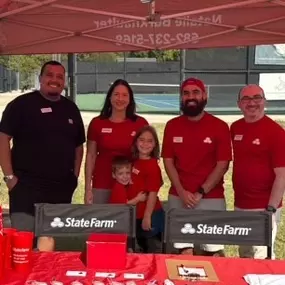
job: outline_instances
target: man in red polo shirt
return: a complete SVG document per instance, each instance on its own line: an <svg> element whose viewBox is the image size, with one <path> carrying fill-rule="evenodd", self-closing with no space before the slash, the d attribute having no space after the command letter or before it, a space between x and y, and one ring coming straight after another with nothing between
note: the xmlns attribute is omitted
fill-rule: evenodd
<svg viewBox="0 0 285 285"><path fill-rule="evenodd" d="M162 154L166 171L171 182L171 186L169 196L169 208L174 208L189 207L193 209L206 210L226 210L223 183L223 178L228 169L229 163L232 157L230 133L228 125L221 120L204 111L207 101L207 96L204 83L200 80L193 78L189 78L182 83L181 88L181 107L182 115L173 119L168 122L165 128L162 150ZM223 256L224 245L201 245L202 254L207 255ZM189 243L175 243L174 247L180 249L182 254L193 254L193 244Z"/></svg>
<svg viewBox="0 0 285 285"><path fill-rule="evenodd" d="M261 211L266 210L273 213L273 231L272 236L273 246L276 237L277 229L280 221L282 200L285 188L285 131L280 125L265 115L264 110L266 101L263 89L257 85L248 85L241 89L238 98L238 105L245 117L231 124L231 134L234 153L233 168L233 185L235 197L235 210ZM266 247L260 246L241 246L239 249L240 257L250 257L262 259L267 258L267 251Z"/></svg>

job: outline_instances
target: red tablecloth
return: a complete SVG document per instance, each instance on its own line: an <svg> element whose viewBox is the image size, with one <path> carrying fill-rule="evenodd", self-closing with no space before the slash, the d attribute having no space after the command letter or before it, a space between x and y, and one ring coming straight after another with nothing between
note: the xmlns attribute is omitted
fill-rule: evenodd
<svg viewBox="0 0 285 285"><path fill-rule="evenodd" d="M261 260L230 258L195 257L176 255L128 254L127 269L121 272L117 272L117 276L116 281L124 282L123 278L123 273L127 272L132 273L144 273L147 280L156 280L163 285L163 281L168 278L165 260L171 258L175 259L188 260L206 260L211 262L220 280L218 283L214 282L204 282L206 281L195 282L195 285L208 285L212 284L229 285L243 285L248 284L242 279L245 274L285 274L285 261ZM65 285L69 284L73 281L77 280L83 283L84 285L91 284L94 279L94 270L86 270L86 268L80 259L80 253L66 252L55 252L53 253L34 253L33 260L33 270L26 276L22 276L12 271L6 273L4 278L0 283L4 285L24 285L27 280L35 280L49 283L52 280L62 281ZM76 277L66 277L66 270L84 270L88 272L86 278ZM184 281L174 281L175 284L180 285L191 284ZM136 281L137 284L146 284L146 280L142 281Z"/></svg>

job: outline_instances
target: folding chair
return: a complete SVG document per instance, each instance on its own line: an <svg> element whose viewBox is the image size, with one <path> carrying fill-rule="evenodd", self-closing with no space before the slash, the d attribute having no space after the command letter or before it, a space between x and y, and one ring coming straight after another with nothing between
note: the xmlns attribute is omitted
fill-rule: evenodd
<svg viewBox="0 0 285 285"><path fill-rule="evenodd" d="M78 236L93 233L114 233L127 234L129 238L131 238L133 250L135 248L136 226L136 214L135 207L127 205L117 204L96 204L92 205L72 204L35 204L35 237L46 236L58 237L67 236Z"/></svg>
<svg viewBox="0 0 285 285"><path fill-rule="evenodd" d="M271 260L272 254L272 214L267 212L235 211L211 211L184 209L171 209L166 212L165 219L165 226L163 252L168 254L171 243L177 243L212 244L235 245L254 245L267 246L267 255Z"/></svg>

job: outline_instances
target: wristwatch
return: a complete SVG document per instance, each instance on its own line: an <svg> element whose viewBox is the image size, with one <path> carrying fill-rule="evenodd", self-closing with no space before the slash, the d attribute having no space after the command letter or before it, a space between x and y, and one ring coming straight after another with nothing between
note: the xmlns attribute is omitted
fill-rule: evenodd
<svg viewBox="0 0 285 285"><path fill-rule="evenodd" d="M269 205L268 207L267 205L266 211L274 213L276 212L276 208L274 208L274 207Z"/></svg>
<svg viewBox="0 0 285 285"><path fill-rule="evenodd" d="M6 175L8 176L4 176L3 181L4 179L5 183L7 183L14 178L14 175Z"/></svg>
<svg viewBox="0 0 285 285"><path fill-rule="evenodd" d="M197 192L201 194L203 198L205 195L206 194L204 189L202 188L204 187L200 187Z"/></svg>

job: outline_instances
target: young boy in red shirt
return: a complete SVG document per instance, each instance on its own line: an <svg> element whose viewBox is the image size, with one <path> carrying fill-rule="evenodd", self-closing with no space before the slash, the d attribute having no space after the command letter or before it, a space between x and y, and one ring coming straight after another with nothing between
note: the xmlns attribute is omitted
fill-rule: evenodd
<svg viewBox="0 0 285 285"><path fill-rule="evenodd" d="M116 204L123 204L136 205L140 202L145 201L147 196L142 190L136 196L129 199L132 185L131 177L132 167L132 163L127 157L118 156L113 159L112 168L112 176L115 181L113 185L110 198L109 203Z"/></svg>

